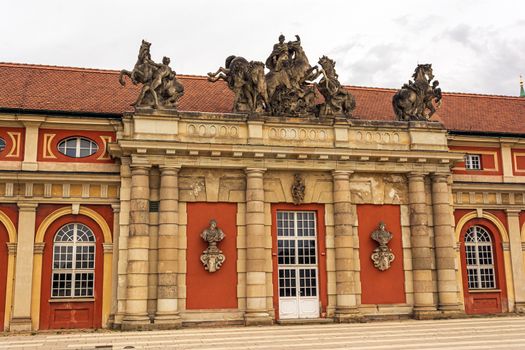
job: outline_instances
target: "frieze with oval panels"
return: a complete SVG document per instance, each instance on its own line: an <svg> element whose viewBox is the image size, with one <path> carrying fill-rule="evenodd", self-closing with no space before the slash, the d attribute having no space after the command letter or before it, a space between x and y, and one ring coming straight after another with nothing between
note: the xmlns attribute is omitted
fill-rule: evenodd
<svg viewBox="0 0 525 350"><path fill-rule="evenodd" d="M328 134L326 130L319 129L303 128L293 128L271 127L268 133L270 139L281 140L286 140L309 141L316 141L323 142L328 140Z"/></svg>
<svg viewBox="0 0 525 350"><path fill-rule="evenodd" d="M396 144L400 142L401 138L398 132L389 132L367 131L357 131L355 135L356 142L373 143L391 143Z"/></svg>
<svg viewBox="0 0 525 350"><path fill-rule="evenodd" d="M206 137L235 138L239 138L239 128L236 126L223 125L207 124L187 124L187 132L188 136L201 137Z"/></svg>

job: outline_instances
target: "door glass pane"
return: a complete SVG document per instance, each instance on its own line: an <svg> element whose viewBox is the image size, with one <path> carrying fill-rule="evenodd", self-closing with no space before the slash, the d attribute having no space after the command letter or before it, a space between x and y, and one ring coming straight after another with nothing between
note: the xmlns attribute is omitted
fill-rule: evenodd
<svg viewBox="0 0 525 350"><path fill-rule="evenodd" d="M299 269L300 279L300 296L306 297L310 297L317 296L317 284L316 269Z"/></svg>
<svg viewBox="0 0 525 350"><path fill-rule="evenodd" d="M296 297L296 269L279 269L279 297Z"/></svg>

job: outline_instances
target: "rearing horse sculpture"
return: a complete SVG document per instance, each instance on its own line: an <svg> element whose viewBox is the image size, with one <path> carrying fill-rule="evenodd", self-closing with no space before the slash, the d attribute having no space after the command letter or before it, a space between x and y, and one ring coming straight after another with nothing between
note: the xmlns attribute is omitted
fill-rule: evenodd
<svg viewBox="0 0 525 350"><path fill-rule="evenodd" d="M432 85L430 83L434 77L431 64L421 64L417 66L413 75L414 82L410 81L397 91L392 100L393 108L398 120L428 120L434 114L436 110L431 101L436 102L439 108L441 101L441 89L437 87L440 82L434 81Z"/></svg>
<svg viewBox="0 0 525 350"><path fill-rule="evenodd" d="M137 61L132 71L125 70L121 70L120 74L119 79L120 84L124 86L125 84L124 76L128 76L131 80L134 85L136 85L139 83L144 84L148 82L152 79L154 67L151 62L150 48L151 44L143 39L140 47Z"/></svg>

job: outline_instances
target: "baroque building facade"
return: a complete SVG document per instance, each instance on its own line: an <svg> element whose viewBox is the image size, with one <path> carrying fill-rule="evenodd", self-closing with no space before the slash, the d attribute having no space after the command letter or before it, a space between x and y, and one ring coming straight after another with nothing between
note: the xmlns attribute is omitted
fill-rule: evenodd
<svg viewBox="0 0 525 350"><path fill-rule="evenodd" d="M279 88L267 97L254 77L249 88L235 90L233 57L223 70L225 82L212 83L213 77L176 76L165 62L160 80L141 78L138 67L127 75L144 87L118 85L119 72L87 69L0 63L0 78L3 84L0 102L0 326L5 330L112 327L126 330L164 328L203 324L239 324L254 325L312 319L340 322L393 317L436 318L525 311L524 243L525 239L525 129L521 120L525 115L525 99L501 96L443 93L434 84L429 92L444 104L429 121L423 109L409 109L403 99L411 94L409 83L400 90L339 86L333 60L321 58L323 77L317 88L324 102L315 106L306 77L289 91ZM286 58L277 43L266 64L275 75ZM298 36L289 52L299 64L302 50ZM237 64L257 68L259 63L237 60Z"/></svg>

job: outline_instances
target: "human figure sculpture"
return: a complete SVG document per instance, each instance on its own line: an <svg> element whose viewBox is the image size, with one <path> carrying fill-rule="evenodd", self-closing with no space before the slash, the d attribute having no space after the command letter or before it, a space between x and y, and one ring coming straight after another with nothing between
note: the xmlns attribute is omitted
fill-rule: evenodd
<svg viewBox="0 0 525 350"><path fill-rule="evenodd" d="M380 221L378 229L371 234L371 238L377 242L379 246L375 248L371 256L375 267L382 271L389 269L392 261L394 261L395 257L392 251L388 246L388 244L392 238L392 234L386 230L386 225Z"/></svg>
<svg viewBox="0 0 525 350"><path fill-rule="evenodd" d="M401 89L397 91L393 98L392 102L394 111L398 120L402 120L406 121L413 120L419 120L424 121L429 120L436 111L436 107L441 106L442 94L441 90L438 86L439 84L438 80L431 82L434 77L431 64L421 64L417 66L413 75L414 81L409 80L408 84L404 84Z"/></svg>
<svg viewBox="0 0 525 350"><path fill-rule="evenodd" d="M294 182L291 188L292 195L293 201L295 205L301 204L304 200L305 193L305 189L306 189L304 180L301 176L300 174L295 174L294 177Z"/></svg>
<svg viewBox="0 0 525 350"><path fill-rule="evenodd" d="M132 71L122 70L119 77L119 81L121 85L125 85L124 76L128 76L131 80L133 84L144 84L134 105L136 107L148 107L157 108L161 107L172 108L176 107L178 99L184 94L184 87L177 81L175 72L169 67L170 61L169 57L164 57L161 64L157 64L151 59L150 50L151 44L143 40L140 48L137 62Z"/></svg>
<svg viewBox="0 0 525 350"><path fill-rule="evenodd" d="M217 223L215 219L212 219L209 224L209 227L202 231L201 238L208 243L208 248L204 250L200 258L206 270L212 273L220 269L220 268L227 258L222 254L222 251L218 249L217 244L225 238L225 234L221 229L217 227Z"/></svg>
<svg viewBox="0 0 525 350"><path fill-rule="evenodd" d="M278 42L273 47L273 51L267 59L265 63L266 67L272 71L278 72L282 69L284 64L288 61L289 57L288 52L288 46L285 42L285 36L281 34L279 37Z"/></svg>
<svg viewBox="0 0 525 350"><path fill-rule="evenodd" d="M321 72L323 76L320 81L316 86L325 99L325 103L320 105L320 115L350 116L356 105L354 96L347 90L343 88L338 79L338 76L335 70L335 61L325 56L324 56L319 59L319 63L321 66Z"/></svg>

